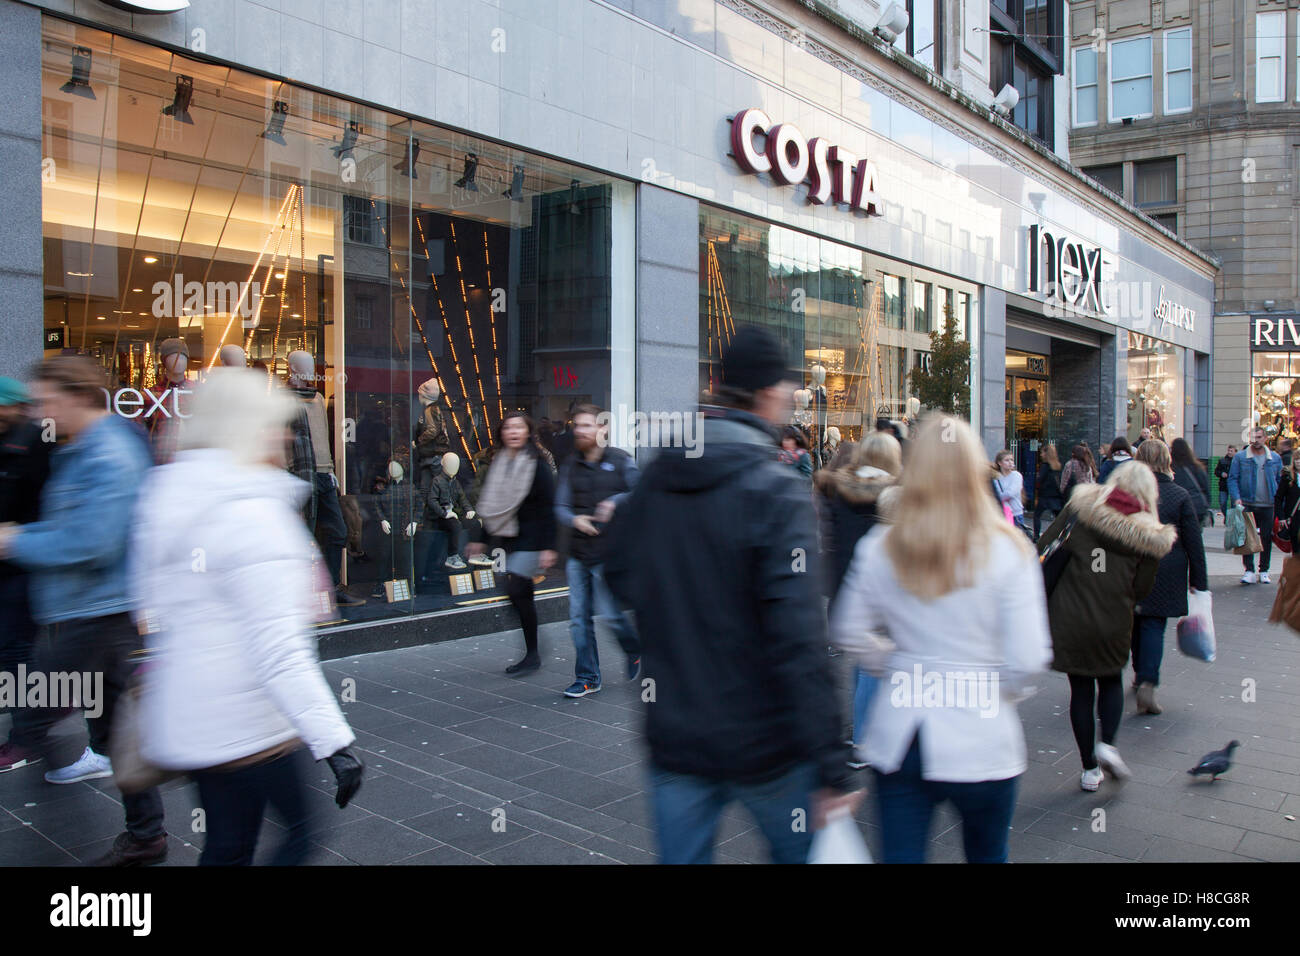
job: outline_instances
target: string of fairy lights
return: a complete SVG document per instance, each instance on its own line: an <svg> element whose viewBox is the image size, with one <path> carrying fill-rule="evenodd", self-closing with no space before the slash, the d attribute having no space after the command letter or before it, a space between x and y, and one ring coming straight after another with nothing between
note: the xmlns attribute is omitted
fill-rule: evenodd
<svg viewBox="0 0 1300 956"><path fill-rule="evenodd" d="M707 289L706 304L708 317L706 334L708 349L709 389L715 389L714 374L715 370L714 349L716 342L717 360L720 364L723 358L724 344L728 346L735 331L728 297L717 255L715 240L708 240L706 263Z"/></svg>

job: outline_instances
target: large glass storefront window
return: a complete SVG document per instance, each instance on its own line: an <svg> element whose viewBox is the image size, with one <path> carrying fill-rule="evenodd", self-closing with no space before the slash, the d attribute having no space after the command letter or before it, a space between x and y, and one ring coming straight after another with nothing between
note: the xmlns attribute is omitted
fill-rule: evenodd
<svg viewBox="0 0 1300 956"><path fill-rule="evenodd" d="M1280 438L1290 438L1293 443L1300 439L1300 353L1282 352L1257 352L1252 355L1252 421L1265 429L1268 442L1274 447Z"/></svg>
<svg viewBox="0 0 1300 956"><path fill-rule="evenodd" d="M1152 436L1168 442L1183 435L1184 382L1182 365L1183 348L1134 332L1127 332L1128 415L1126 436L1132 443L1138 439L1143 428L1151 429Z"/></svg>
<svg viewBox="0 0 1300 956"><path fill-rule="evenodd" d="M804 428L818 466L829 460L836 432L840 441L855 441L879 419L913 420L921 410L909 387L908 372L929 362L930 328L941 329L950 315L961 336L968 336L978 303L976 286L837 243L717 209L702 207L700 221L700 390L706 393L718 384L727 344L738 325L764 326L779 338L785 348L791 379L800 383L793 423Z"/></svg>
<svg viewBox="0 0 1300 956"><path fill-rule="evenodd" d="M435 609L502 594L484 575L467 583L457 560L464 546L424 511L427 489L439 474L452 477L471 498L504 412L524 408L542 427L543 443L561 460L570 447L564 422L574 402L611 403L611 339L619 322L632 327L631 302L614 303L614 261L634 251L613 248L611 221L632 187L581 169L304 89L188 58L96 30L47 18L44 27L43 78L45 321L47 346L92 354L111 377L109 408L140 423L154 436L156 458L166 460L163 421L183 422L187 395L219 364L244 364L285 382L291 351L311 356L311 383L328 410L329 460L316 462L336 475L350 538L342 574L351 593L369 602L345 613L352 620ZM396 500L411 508L420 530L396 539L381 528L382 509ZM75 57L88 71L88 84L69 84ZM395 579L412 586L392 600ZM554 572L541 590L564 583Z"/></svg>

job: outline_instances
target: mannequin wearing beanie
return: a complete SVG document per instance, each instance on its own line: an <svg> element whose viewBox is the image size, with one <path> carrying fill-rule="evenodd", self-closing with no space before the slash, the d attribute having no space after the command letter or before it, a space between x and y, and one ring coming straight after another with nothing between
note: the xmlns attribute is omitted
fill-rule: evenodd
<svg viewBox="0 0 1300 956"><path fill-rule="evenodd" d="M438 404L442 396L442 390L436 378L431 378L418 386L417 395L421 410L413 443L418 479L422 493L428 494L430 482L440 469L440 459L450 451L450 442L442 409Z"/></svg>
<svg viewBox="0 0 1300 956"><path fill-rule="evenodd" d="M462 466L459 457L452 452L441 457L437 471L433 476L425 500L425 524L427 528L441 530L447 537L447 555L442 567L450 571L465 570L467 565L463 555L467 542L482 540L482 526L457 477ZM425 561L425 574L429 573L439 556L434 554L432 542ZM490 567L491 559L479 555L470 563Z"/></svg>
<svg viewBox="0 0 1300 956"><path fill-rule="evenodd" d="M241 346L234 344L227 344L221 348L218 354L219 362L222 367L247 368L247 359L245 351Z"/></svg>
<svg viewBox="0 0 1300 956"><path fill-rule="evenodd" d="M159 362L159 383L155 388L146 390L153 398L146 407L146 426L149 432L155 464L166 464L173 459L178 449L183 420L188 417L189 395L193 394L186 386L186 373L189 361L188 345L183 338L169 338L160 343L158 350Z"/></svg>

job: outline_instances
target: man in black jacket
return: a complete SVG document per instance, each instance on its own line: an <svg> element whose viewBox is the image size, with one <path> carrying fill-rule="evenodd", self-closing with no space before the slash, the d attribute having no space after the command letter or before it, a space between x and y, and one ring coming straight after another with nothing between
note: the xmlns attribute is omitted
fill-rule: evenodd
<svg viewBox="0 0 1300 956"><path fill-rule="evenodd" d="M1228 445L1224 456L1220 457L1215 467L1214 473L1218 484L1220 507L1220 512L1226 514L1228 503L1228 486L1227 481L1233 456L1236 452L1235 446Z"/></svg>
<svg viewBox="0 0 1300 956"><path fill-rule="evenodd" d="M768 333L748 327L737 332L727 350L718 407L708 408L699 447L663 449L646 469L631 496L616 509L605 576L616 596L634 609L643 647L643 698L648 704L646 729L653 774L653 804L663 863L708 863L720 813L736 798L755 816L776 862L804 862L812 832L831 810L857 805L831 670L819 586L815 518L805 483L777 462L775 426L790 420L794 387L780 346Z"/></svg>

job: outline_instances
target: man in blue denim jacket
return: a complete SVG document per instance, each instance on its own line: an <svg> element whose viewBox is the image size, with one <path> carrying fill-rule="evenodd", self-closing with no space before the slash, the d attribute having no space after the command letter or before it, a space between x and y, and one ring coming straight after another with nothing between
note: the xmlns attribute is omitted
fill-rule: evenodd
<svg viewBox="0 0 1300 956"><path fill-rule="evenodd" d="M52 456L50 477L42 492L39 520L28 524L0 526L0 555L31 573L32 614L47 631L37 650L33 671L48 674L90 674L101 699L80 701L87 712L90 745L76 763L45 774L48 783L65 784L111 775L109 738L116 702L128 683L132 668L130 656L143 642L129 614L126 547L140 483L151 464L147 447L128 421L105 410L102 370L86 356L57 356L36 369L32 390L46 424L64 444ZM123 796L127 828L97 865L118 866L160 863L168 854L161 798L156 789ZM18 769L48 757L49 729L67 713L68 701L49 700L15 711L10 742L0 747L0 772Z"/></svg>
<svg viewBox="0 0 1300 956"><path fill-rule="evenodd" d="M1228 474L1228 492L1234 506L1242 508L1253 516L1263 549L1260 555L1259 574L1255 573L1254 554L1243 554L1244 573L1241 579L1242 583L1271 583L1269 574L1274 513L1274 498L1282 469L1282 458L1266 446L1264 429L1256 427L1252 430L1250 445L1233 456Z"/></svg>

